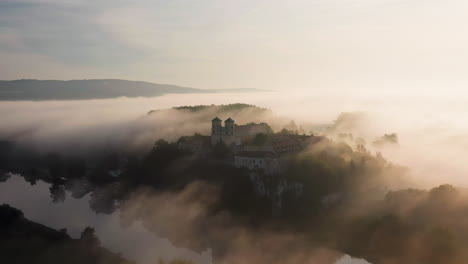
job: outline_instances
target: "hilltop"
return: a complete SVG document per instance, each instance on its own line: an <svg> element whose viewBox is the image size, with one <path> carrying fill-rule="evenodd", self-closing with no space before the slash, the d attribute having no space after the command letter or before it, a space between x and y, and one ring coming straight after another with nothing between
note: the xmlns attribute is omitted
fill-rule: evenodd
<svg viewBox="0 0 468 264"><path fill-rule="evenodd" d="M104 99L120 97L154 97L166 94L203 93L238 92L250 92L263 91L256 89L213 89L213 90L193 88L167 84L160 84L141 81L133 81L114 79L67 80L69 81L57 80L44 80L24 79L22 80L0 81L0 100L74 100L97 99Z"/></svg>
<svg viewBox="0 0 468 264"><path fill-rule="evenodd" d="M253 105L237 103L236 104L214 105L205 105L181 106L165 109L151 111L142 119L149 125L145 126L146 131L151 131L151 133L160 137L175 140L180 136L191 135L195 132L206 134L210 133L211 120L216 116L224 120L230 117L240 124L257 123L265 122L271 124L273 129L277 129L277 123L286 123L284 122L279 122L280 118L274 115L271 110Z"/></svg>
<svg viewBox="0 0 468 264"><path fill-rule="evenodd" d="M273 118L273 114L270 109L264 108L249 104L235 103L236 104L206 105L182 106L174 107L167 109L155 110L149 111L147 117L154 119L162 119L168 123L167 116L175 117L169 121L172 127L177 127L188 126L188 125L197 127L201 125L207 128L210 124L209 120L213 119L213 117L217 116L222 119L226 119L230 117L241 123L245 123L269 121Z"/></svg>
<svg viewBox="0 0 468 264"><path fill-rule="evenodd" d="M213 104L209 105L180 106L169 108L181 112L190 112L194 113L211 112L215 112L219 115L234 115L238 114L243 111L253 111L253 114L258 114L271 113L271 110L254 105L241 103L235 103L233 104L226 104L217 105ZM164 110L153 110L149 112L149 114L156 113L154 112L169 110L168 108Z"/></svg>

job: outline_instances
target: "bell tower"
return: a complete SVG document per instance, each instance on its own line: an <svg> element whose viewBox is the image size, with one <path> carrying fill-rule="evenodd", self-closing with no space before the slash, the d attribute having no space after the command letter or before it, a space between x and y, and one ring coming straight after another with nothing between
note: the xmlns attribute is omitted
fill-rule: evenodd
<svg viewBox="0 0 468 264"><path fill-rule="evenodd" d="M224 123L225 123L225 128L227 137L228 136L234 136L235 130L234 132L235 126L235 121L229 117Z"/></svg>
<svg viewBox="0 0 468 264"><path fill-rule="evenodd" d="M212 130L211 134L214 135L220 135L222 131L221 121L222 122L218 117L215 117L212 121Z"/></svg>

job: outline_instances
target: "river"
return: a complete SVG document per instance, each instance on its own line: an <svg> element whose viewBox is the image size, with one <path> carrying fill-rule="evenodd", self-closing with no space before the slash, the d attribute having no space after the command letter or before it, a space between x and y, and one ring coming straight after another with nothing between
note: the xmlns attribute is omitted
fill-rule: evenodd
<svg viewBox="0 0 468 264"><path fill-rule="evenodd" d="M196 264L212 264L211 252L209 250L200 254L188 249L174 246L169 240L158 236L146 230L140 222L136 222L128 226L122 226L120 219L120 213L118 209L111 214L97 214L90 209L89 204L90 198L89 194L80 199L75 199L68 192L65 200L60 203L52 203L48 184L39 180L35 185L31 185L18 175L14 175L5 182L0 184L0 204L6 203L23 211L26 218L55 229L65 228L72 237L77 238L85 227L90 226L95 228L96 234L99 238L103 246L114 252L119 252L125 257L143 264L156 263L158 259L169 259L180 258L193 260ZM354 259L346 255L335 264L369 264L366 260Z"/></svg>

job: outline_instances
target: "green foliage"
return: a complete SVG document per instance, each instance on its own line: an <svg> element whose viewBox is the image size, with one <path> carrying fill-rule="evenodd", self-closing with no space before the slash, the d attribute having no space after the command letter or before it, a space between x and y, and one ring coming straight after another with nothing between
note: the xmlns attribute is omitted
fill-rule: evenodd
<svg viewBox="0 0 468 264"><path fill-rule="evenodd" d="M151 151L143 159L141 167L140 172L137 177L137 184L147 184L155 186L164 186L170 179L172 173L169 169L173 165L180 161L185 157L186 157L190 154L186 151L182 150L178 148L176 143L170 143L164 140L158 140L155 144Z"/></svg>
<svg viewBox="0 0 468 264"><path fill-rule="evenodd" d="M286 135L297 135L297 131L289 130L287 128L283 128L279 133L279 134Z"/></svg>
<svg viewBox="0 0 468 264"><path fill-rule="evenodd" d="M173 109L178 110L194 112L196 112L207 109L214 106L213 104L211 105L203 105L189 106L185 106L173 107Z"/></svg>
<svg viewBox="0 0 468 264"><path fill-rule="evenodd" d="M219 160L227 159L229 156L230 158L231 150L222 140L220 140L214 145L212 151L212 157Z"/></svg>
<svg viewBox="0 0 468 264"><path fill-rule="evenodd" d="M218 108L217 110L221 112L237 112L242 110L251 109L257 109L263 111L264 111L268 110L264 108L260 108L254 105L238 103L234 103L236 104L218 105L205 105L185 106L173 107L173 109L178 110L184 111L197 112L213 108Z"/></svg>
<svg viewBox="0 0 468 264"><path fill-rule="evenodd" d="M268 141L269 138L267 134L261 133L259 133L255 135L255 136L252 140L252 144L256 146L260 146L265 145Z"/></svg>

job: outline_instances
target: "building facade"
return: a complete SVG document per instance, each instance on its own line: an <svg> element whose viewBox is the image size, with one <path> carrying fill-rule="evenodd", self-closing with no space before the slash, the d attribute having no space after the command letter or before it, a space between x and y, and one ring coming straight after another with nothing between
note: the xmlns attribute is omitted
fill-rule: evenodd
<svg viewBox="0 0 468 264"><path fill-rule="evenodd" d="M229 118L224 121L224 128L222 125L222 120L217 117L212 120L211 143L213 146L220 142L222 142L227 145L229 146L236 143L235 125L235 121L233 119Z"/></svg>
<svg viewBox="0 0 468 264"><path fill-rule="evenodd" d="M247 141L252 138L257 134L261 133L266 134L271 134L274 132L269 125L265 123L251 123L243 125L237 125L233 119L229 118L224 121L224 127L222 123L222 120L217 117L212 120L211 142L213 146L221 141L229 146L234 144L238 146L243 144L243 142Z"/></svg>

